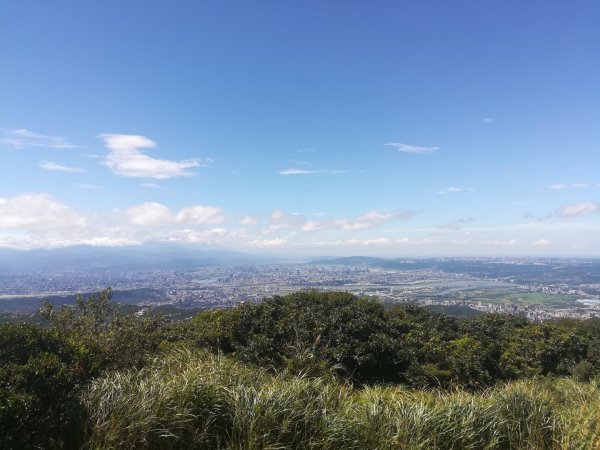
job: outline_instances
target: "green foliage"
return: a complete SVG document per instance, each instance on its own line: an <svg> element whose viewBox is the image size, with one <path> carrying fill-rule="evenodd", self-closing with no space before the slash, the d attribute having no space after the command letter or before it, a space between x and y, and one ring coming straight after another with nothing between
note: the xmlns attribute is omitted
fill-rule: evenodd
<svg viewBox="0 0 600 450"><path fill-rule="evenodd" d="M52 304L48 300L44 300L39 310L40 314L49 321L52 327L64 332L71 331L76 331L83 335L95 335L108 325L111 315L114 311L114 305L110 303L112 296L112 290L108 288L103 291L91 294L88 298L84 298L81 294L76 297L76 306L72 307L64 304L60 309L56 310Z"/></svg>
<svg viewBox="0 0 600 450"><path fill-rule="evenodd" d="M188 322L175 323L151 314L141 317L124 315L111 302L111 289L77 299L76 306L56 308L47 301L40 308L49 325L0 325L0 430L3 448L178 448L236 449L287 448L333 449L338 448L600 448L600 396L596 380L600 379L600 320L532 324L521 316L485 315L462 321L412 305L395 305L386 309L377 301L358 298L348 293L304 291L226 310L205 311ZM524 380L502 385L509 380Z"/></svg>
<svg viewBox="0 0 600 450"><path fill-rule="evenodd" d="M67 343L63 341L50 331L31 325L5 325L0 328L0 434L3 440L3 448L77 448L83 438L83 412L75 389L81 380L74 352Z"/></svg>
<svg viewBox="0 0 600 450"><path fill-rule="evenodd" d="M497 386L484 392L415 390L398 387L354 387L331 379L268 375L263 369L243 366L232 358L177 347L145 369L108 374L92 383L84 397L90 416L90 434L87 448L197 449L397 449L554 449L597 448L600 438L600 389L596 385L568 380L526 381Z"/></svg>
<svg viewBox="0 0 600 450"><path fill-rule="evenodd" d="M43 302L39 312L49 320L49 328L43 328L33 325L0 325L0 434L3 438L3 448L78 448L83 440L85 419L79 396L81 388L104 371L132 367L141 367L151 360L151 355L157 352L162 342L171 337L169 326L164 319L157 317L137 318L120 315L110 302L112 292L108 289L85 298L78 296L75 307L64 306L57 310L47 301Z"/></svg>
<svg viewBox="0 0 600 450"><path fill-rule="evenodd" d="M191 327L196 343L201 347L210 349L214 351L230 353L234 351L236 338L234 332L240 328L241 312L240 308L235 309L226 311L222 310L207 310L198 315L193 319Z"/></svg>
<svg viewBox="0 0 600 450"><path fill-rule="evenodd" d="M534 376L557 375L573 375L581 379L590 379L600 372L600 332L600 322L565 322L554 324L533 324L523 317L494 314L488 314L462 321L412 305L400 304L387 309L374 300L361 299L347 293L310 291L295 293L284 297L276 296L256 305L247 304L230 310L205 311L192 321L191 332L198 346L236 356L241 361L268 368L273 371L312 376L338 375L359 383L403 383L418 387L458 386L473 389L480 389L498 382Z"/></svg>
<svg viewBox="0 0 600 450"><path fill-rule="evenodd" d="M90 416L90 448L116 449L129 448L162 449L191 448L218 448L226 437L225 432L231 428L232 418L232 400L228 389L233 383L232 377L243 379L243 368L236 367L231 361L201 353L194 354L183 348L174 348L166 358L156 359L150 368L112 373L93 382L84 397Z"/></svg>
<svg viewBox="0 0 600 450"><path fill-rule="evenodd" d="M284 370L311 375L323 375L332 371L352 376L356 381L374 381L382 378L398 380L405 360L397 354L397 343L395 337L386 332L386 314L382 305L374 300L359 299L348 293L312 291L265 299L260 305L243 305L230 311L208 311L197 316L193 322L199 344L228 353L235 353L240 360L276 370Z"/></svg>

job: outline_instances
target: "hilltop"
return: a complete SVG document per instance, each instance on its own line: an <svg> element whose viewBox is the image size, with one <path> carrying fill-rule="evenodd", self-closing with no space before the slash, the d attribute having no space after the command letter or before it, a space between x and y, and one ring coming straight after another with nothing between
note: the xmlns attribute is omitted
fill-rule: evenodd
<svg viewBox="0 0 600 450"><path fill-rule="evenodd" d="M77 298L76 307L43 304L41 310L49 325L0 325L0 428L7 448L311 448L328 449L341 448L448 448L451 442L461 442L463 448L591 448L599 442L600 366L600 319L534 324L521 317L489 314L462 321L412 305L397 305L387 308L375 301L339 292L302 292L223 310L208 310L185 322L171 322L158 315L132 316L121 313L111 301L111 290Z"/></svg>

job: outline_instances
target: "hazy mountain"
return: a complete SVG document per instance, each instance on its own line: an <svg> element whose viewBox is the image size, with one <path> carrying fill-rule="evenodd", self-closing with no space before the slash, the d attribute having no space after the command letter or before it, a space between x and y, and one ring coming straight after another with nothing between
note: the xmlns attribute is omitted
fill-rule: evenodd
<svg viewBox="0 0 600 450"><path fill-rule="evenodd" d="M188 268L206 265L235 265L258 264L274 260L268 258L236 252L197 246L178 246L166 244L154 244L135 247L103 247L75 246L61 249L24 251L8 249L0 249L0 271L4 272L41 271L86 271L100 269L138 269L161 268Z"/></svg>
<svg viewBox="0 0 600 450"><path fill-rule="evenodd" d="M358 265L360 264L377 265L388 263L390 260L382 258L371 257L361 256L352 256L350 257L325 257L313 259L307 263L310 264L320 264L343 265Z"/></svg>

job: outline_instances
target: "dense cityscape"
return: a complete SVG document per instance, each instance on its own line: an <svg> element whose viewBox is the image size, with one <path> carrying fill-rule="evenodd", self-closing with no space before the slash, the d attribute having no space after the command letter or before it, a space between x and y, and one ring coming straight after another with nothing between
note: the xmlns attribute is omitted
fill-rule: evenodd
<svg viewBox="0 0 600 450"><path fill-rule="evenodd" d="M548 280L546 274L557 261L517 261L505 260L500 263L510 269L481 271L499 260L486 259L468 260L469 268L442 266L450 262L464 264L464 260L438 260L426 267L408 270L380 266L391 264L386 260L362 263L350 259L324 261L232 266L219 264L184 269L122 270L111 269L88 271L13 273L0 276L0 298L3 308L18 311L21 303L24 310L31 309L42 298L64 297L68 299L77 294L98 291L109 286L115 291L115 301L139 305L142 313L146 308L169 305L181 308L226 308L245 302L258 303L264 298L308 289L345 291L353 294L375 298L386 304L405 302L431 307L454 308L458 307L468 311L494 312L525 315L534 322L566 317L586 319L600 315L600 284L572 275L566 280L560 277ZM528 267L536 268L545 264L549 265L541 280L539 275L517 276L517 272L508 276L506 270ZM577 272L578 266L584 275L589 268L589 259L582 265L576 260L559 260L561 265ZM401 264L416 263L404 260Z"/></svg>

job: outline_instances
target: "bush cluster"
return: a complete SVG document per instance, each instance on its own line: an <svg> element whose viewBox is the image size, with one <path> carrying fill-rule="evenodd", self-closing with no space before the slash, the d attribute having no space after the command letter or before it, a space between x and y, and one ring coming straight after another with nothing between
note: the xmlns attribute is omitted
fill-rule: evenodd
<svg viewBox="0 0 600 450"><path fill-rule="evenodd" d="M479 389L501 382L536 376L570 376L584 381L600 375L600 318L584 321L565 320L560 322L535 324L520 316L486 314L473 319L461 320L409 304L398 304L387 308L375 300L361 299L347 293L309 291L266 299L260 304L246 304L233 309L202 312L191 323L191 333L198 346L233 355L241 361L272 369L276 372L283 370L296 374L321 376L333 373L359 383L400 383L414 387L455 387Z"/></svg>
<svg viewBox="0 0 600 450"><path fill-rule="evenodd" d="M600 371L600 320L534 324L519 316L488 315L463 321L410 305L397 305L387 308L374 301L339 292L301 292L228 309L204 311L188 322L173 323L160 316L126 316L111 303L110 289L58 309L46 302L40 308L48 326L0 324L0 418L1 448L73 449L78 448L251 448L592 448L599 444L600 414L597 382Z"/></svg>

